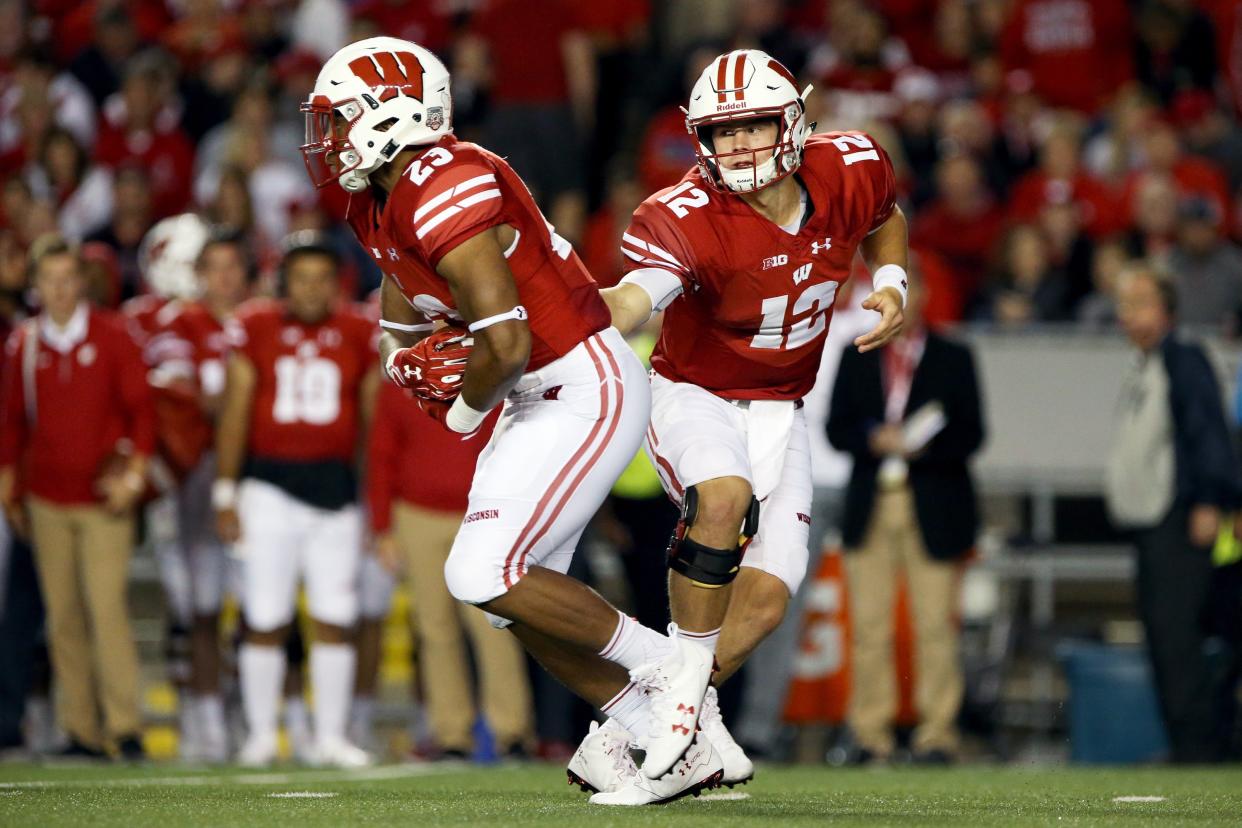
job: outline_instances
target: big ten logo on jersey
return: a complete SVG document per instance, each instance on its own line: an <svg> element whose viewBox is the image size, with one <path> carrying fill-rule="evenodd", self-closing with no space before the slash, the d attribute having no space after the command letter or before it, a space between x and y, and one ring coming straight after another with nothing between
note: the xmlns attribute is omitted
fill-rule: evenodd
<svg viewBox="0 0 1242 828"><path fill-rule="evenodd" d="M293 354L279 356L274 363L276 390L272 415L275 422L285 424L298 422L313 425L324 425L334 422L340 414L342 380L340 367L336 361L322 357L322 351L338 349L343 342L340 331L332 327L321 328L313 339L303 339L298 328L287 327L282 332L282 340L287 344L297 343Z"/></svg>

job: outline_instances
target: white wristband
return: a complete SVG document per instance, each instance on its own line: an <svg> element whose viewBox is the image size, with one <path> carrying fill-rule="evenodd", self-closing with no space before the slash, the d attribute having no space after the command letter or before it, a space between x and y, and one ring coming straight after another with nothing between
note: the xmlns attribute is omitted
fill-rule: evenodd
<svg viewBox="0 0 1242 828"><path fill-rule="evenodd" d="M488 411L477 411L467 404L462 397L457 396L445 417L445 425L451 430L458 433L469 434L477 430L487 415Z"/></svg>
<svg viewBox="0 0 1242 828"><path fill-rule="evenodd" d="M215 510L220 511L234 508L237 500L237 481L225 478L219 478L214 481L211 492L212 505Z"/></svg>
<svg viewBox="0 0 1242 828"><path fill-rule="evenodd" d="M877 291L888 286L895 289L901 294L903 310L906 303L908 291L906 270L895 264L886 264L875 270L872 276L873 290Z"/></svg>

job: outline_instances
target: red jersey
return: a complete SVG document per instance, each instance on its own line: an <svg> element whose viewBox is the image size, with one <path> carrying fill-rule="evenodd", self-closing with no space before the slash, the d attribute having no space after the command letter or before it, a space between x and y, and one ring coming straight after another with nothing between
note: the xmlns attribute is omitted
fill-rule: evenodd
<svg viewBox="0 0 1242 828"><path fill-rule="evenodd" d="M507 223L519 234L505 254L523 306L528 314L532 343L528 370L537 370L565 354L592 335L608 327L612 318L593 281L569 243L556 234L539 210L524 183L503 159L476 145L459 141L450 134L412 162L381 206L369 192L352 196L346 216L358 239L410 303L428 318L463 322L446 280L435 271L441 259L451 250L484 230Z"/></svg>
<svg viewBox="0 0 1242 828"><path fill-rule="evenodd" d="M31 363L26 361L25 338L43 320L33 320L18 327L9 337L0 401L0 466L18 465L26 488L32 495L61 504L93 504L101 500L95 486L102 469L124 440L130 442L135 452L149 456L155 448L154 412L141 355L117 314L99 310L85 311L85 330L76 342L60 350L51 346L40 332Z"/></svg>
<svg viewBox="0 0 1242 828"><path fill-rule="evenodd" d="M252 363L257 374L250 416L247 455L270 460L308 462L329 460L351 463L358 443L360 386L376 365L375 326L349 310L337 309L319 323L307 324L288 314L280 301L260 299L244 303L228 326L229 344Z"/></svg>
<svg viewBox="0 0 1242 828"><path fill-rule="evenodd" d="M695 168L678 185L655 194L640 205L622 242L628 271L649 271L638 277L645 285L662 284L670 296L681 294L668 305L661 334L651 360L654 370L672 381L694 383L726 399L798 399L808 392L814 384L837 289L847 280L859 242L888 219L894 210L896 189L892 166L884 150L864 133L852 132L810 136L798 176L806 190L808 215L799 232L793 235L760 215L740 197L711 189Z"/></svg>

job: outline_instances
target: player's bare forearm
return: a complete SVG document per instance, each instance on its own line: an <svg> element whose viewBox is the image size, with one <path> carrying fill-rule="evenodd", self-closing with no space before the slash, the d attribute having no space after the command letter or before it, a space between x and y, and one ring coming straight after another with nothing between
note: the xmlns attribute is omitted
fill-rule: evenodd
<svg viewBox="0 0 1242 828"><path fill-rule="evenodd" d="M611 312L612 324L620 333L627 336L646 322L651 317L652 311L651 299L647 292L637 285L624 283L613 287L601 289L599 293Z"/></svg>
<svg viewBox="0 0 1242 828"><path fill-rule="evenodd" d="M881 285L863 300L862 308L880 313L880 320L872 330L853 341L861 353L886 345L900 333L904 325L904 297L899 288ZM874 275L880 268L891 265L898 267L904 272L908 264L907 227L906 219L900 208L895 207L893 213L886 222L868 236L861 245L863 254Z"/></svg>
<svg viewBox="0 0 1242 828"><path fill-rule="evenodd" d="M440 260L437 270L447 280L461 315L469 323L510 312L521 303L517 288L504 256L496 227L475 236L453 249ZM465 403L477 411L489 410L501 401L524 372L530 355L531 339L529 327L524 320L508 319L474 332L474 346L465 369L461 396Z"/></svg>
<svg viewBox="0 0 1242 828"><path fill-rule="evenodd" d="M240 476L248 434L249 419L256 378L254 366L247 358L235 353L229 358L223 402L216 432L216 449L217 477L236 481Z"/></svg>
<svg viewBox="0 0 1242 828"><path fill-rule="evenodd" d="M430 325L425 316L413 308L400 292L394 281L385 275L381 283L380 299L381 309L381 319L387 322L402 325L422 327ZM386 366L389 356L396 350L412 346L431 332L430 327L417 331L405 331L384 327L379 338L378 347L381 366Z"/></svg>
<svg viewBox="0 0 1242 828"><path fill-rule="evenodd" d="M904 269L908 268L908 224L905 216L899 207L894 207L893 213L886 222L864 239L861 246L864 259L873 272L880 267L889 264L894 264Z"/></svg>

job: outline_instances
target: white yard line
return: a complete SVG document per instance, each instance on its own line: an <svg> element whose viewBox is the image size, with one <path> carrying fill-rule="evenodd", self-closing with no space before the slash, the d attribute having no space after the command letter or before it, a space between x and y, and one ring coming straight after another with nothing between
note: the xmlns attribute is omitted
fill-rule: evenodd
<svg viewBox="0 0 1242 828"><path fill-rule="evenodd" d="M1112 798L1114 803L1154 803L1166 801L1166 797L1160 796L1120 796Z"/></svg>
<svg viewBox="0 0 1242 828"><path fill-rule="evenodd" d="M0 782L0 792L23 788L94 787L122 786L127 787L228 785L228 784L267 785L377 781L461 772L463 768L444 768L434 765L411 764L384 766L355 770L330 770L281 773L204 775L192 776L136 777L110 779L77 779Z"/></svg>
<svg viewBox="0 0 1242 828"><path fill-rule="evenodd" d="M296 791L294 792L277 792L266 794L270 798L297 798L320 799L331 798L338 795L334 792Z"/></svg>
<svg viewBox="0 0 1242 828"><path fill-rule="evenodd" d="M703 801L733 801L746 800L750 798L750 794L745 792L731 792L720 792L703 794L698 798Z"/></svg>

